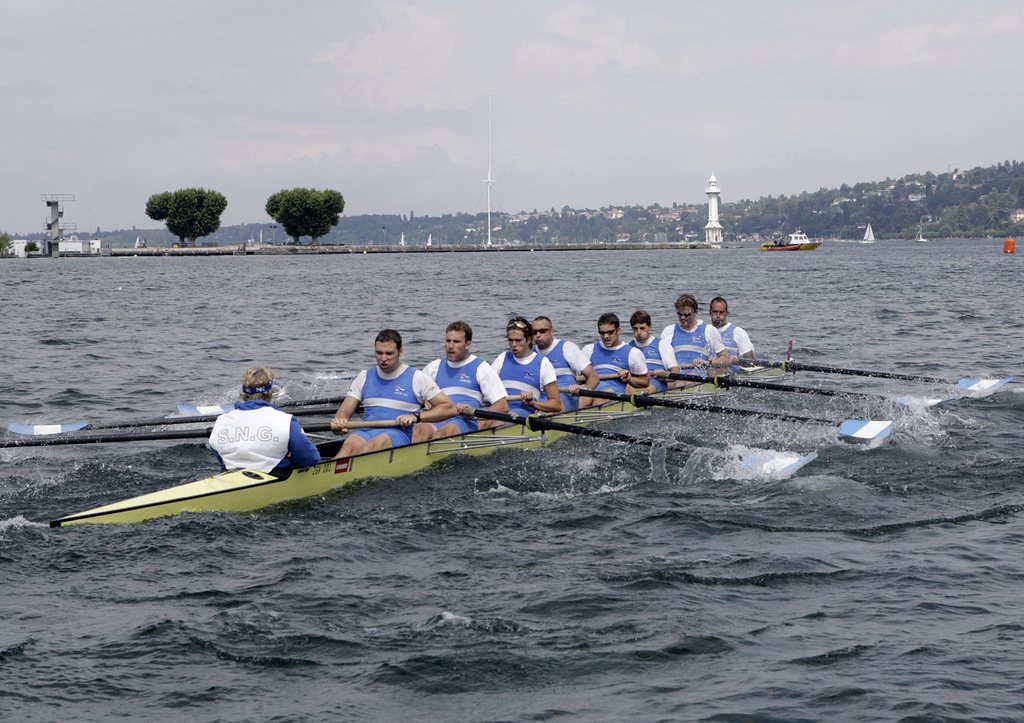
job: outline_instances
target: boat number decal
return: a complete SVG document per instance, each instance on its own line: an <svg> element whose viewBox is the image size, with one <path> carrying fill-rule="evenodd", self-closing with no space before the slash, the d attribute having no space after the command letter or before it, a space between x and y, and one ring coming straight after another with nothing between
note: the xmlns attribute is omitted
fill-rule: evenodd
<svg viewBox="0 0 1024 723"><path fill-rule="evenodd" d="M350 458L347 458L336 461L334 473L336 474L345 473L350 470Z"/></svg>

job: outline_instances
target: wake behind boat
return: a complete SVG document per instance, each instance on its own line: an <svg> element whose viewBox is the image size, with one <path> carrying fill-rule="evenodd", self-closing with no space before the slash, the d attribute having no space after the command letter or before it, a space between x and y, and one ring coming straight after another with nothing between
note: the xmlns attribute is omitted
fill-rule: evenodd
<svg viewBox="0 0 1024 723"><path fill-rule="evenodd" d="M817 249L821 245L821 241L813 241L804 233L800 230L789 235L788 240L780 240L767 242L759 247L761 251L788 251L811 250Z"/></svg>

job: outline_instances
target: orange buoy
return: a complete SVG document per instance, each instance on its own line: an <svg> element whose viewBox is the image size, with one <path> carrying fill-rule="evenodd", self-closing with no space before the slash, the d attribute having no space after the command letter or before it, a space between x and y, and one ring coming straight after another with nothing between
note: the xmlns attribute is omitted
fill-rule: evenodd
<svg viewBox="0 0 1024 723"><path fill-rule="evenodd" d="M1007 254L1015 254L1015 238L1006 238L1004 241L1003 251Z"/></svg>

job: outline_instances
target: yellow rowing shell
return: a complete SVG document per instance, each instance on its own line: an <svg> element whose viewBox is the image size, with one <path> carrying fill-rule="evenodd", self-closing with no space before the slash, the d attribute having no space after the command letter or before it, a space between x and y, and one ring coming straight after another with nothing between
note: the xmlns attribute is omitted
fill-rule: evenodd
<svg viewBox="0 0 1024 723"><path fill-rule="evenodd" d="M253 470L235 470L51 520L50 527L87 523L132 523L189 512L249 512L287 501L320 495L355 482L373 478L392 478L413 474L452 454L484 455L503 447L532 448L550 443L569 433L556 431L530 431L517 423L405 446L352 456L327 459L315 466L293 470L284 478ZM645 414L644 410L624 402L611 402L583 410L555 415L551 419L585 426ZM678 396L689 398L722 393L722 389L706 382L658 394L670 398ZM340 445L340 440L319 444L321 454L335 454Z"/></svg>

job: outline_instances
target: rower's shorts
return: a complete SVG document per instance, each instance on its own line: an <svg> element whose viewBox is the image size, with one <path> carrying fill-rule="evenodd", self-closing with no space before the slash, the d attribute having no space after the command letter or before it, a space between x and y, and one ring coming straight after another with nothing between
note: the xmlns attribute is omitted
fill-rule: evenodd
<svg viewBox="0 0 1024 723"><path fill-rule="evenodd" d="M476 432L479 428L479 424L477 420L473 420L467 419L457 414L456 416L444 421L432 423L436 430L453 423L457 425L460 433Z"/></svg>
<svg viewBox="0 0 1024 723"><path fill-rule="evenodd" d="M668 388L667 383L661 380L652 378L651 383L654 387L656 392L660 392L667 391Z"/></svg>
<svg viewBox="0 0 1024 723"><path fill-rule="evenodd" d="M366 440L372 439L382 434L388 435L391 439L392 447L398 447L408 445L412 443L412 427L390 427L381 429L362 429L352 430L350 434L358 436Z"/></svg>
<svg viewBox="0 0 1024 723"><path fill-rule="evenodd" d="M560 397L563 403L564 411L577 411L579 408L579 402L580 398L578 396L574 396L566 392L561 392Z"/></svg>

